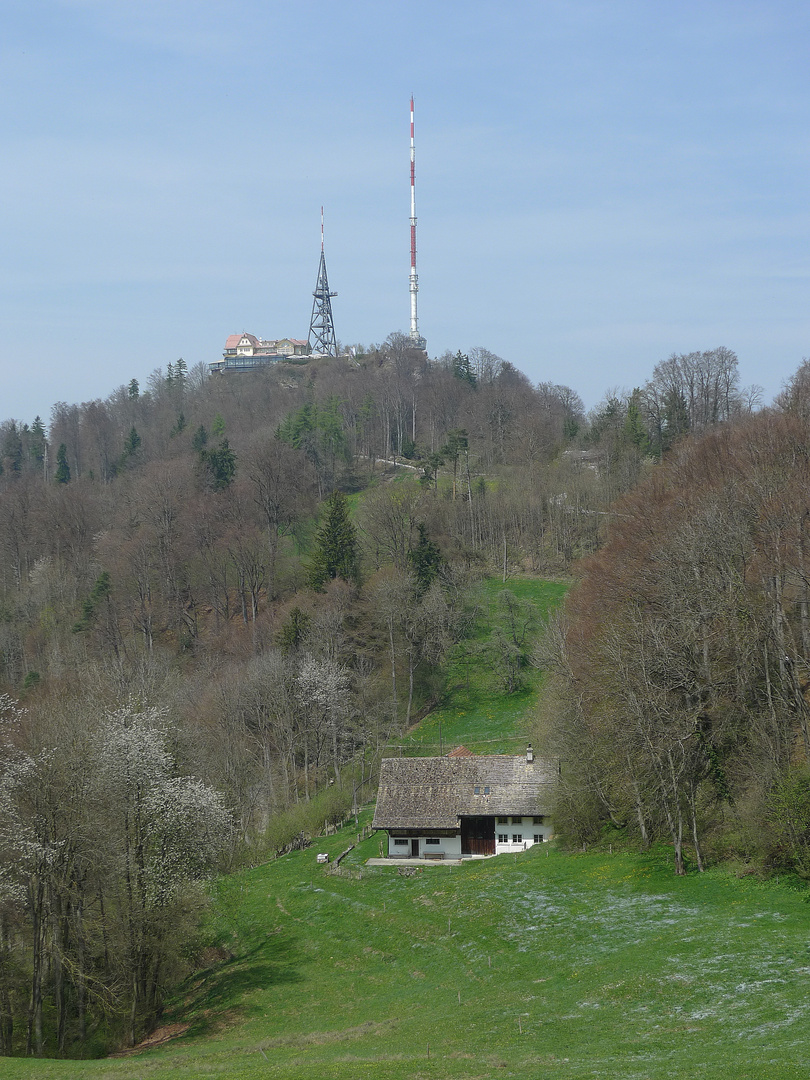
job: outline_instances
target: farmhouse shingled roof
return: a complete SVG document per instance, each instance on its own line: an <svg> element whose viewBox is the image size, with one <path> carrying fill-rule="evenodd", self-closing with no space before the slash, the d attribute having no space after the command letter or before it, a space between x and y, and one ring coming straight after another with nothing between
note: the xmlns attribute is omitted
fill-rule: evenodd
<svg viewBox="0 0 810 1080"><path fill-rule="evenodd" d="M532 815L549 813L552 788L557 776L557 768L550 762L538 759L530 763L525 756L488 755L457 758L438 757L426 758L387 758L382 761L378 795L373 825L377 828L415 828L456 829L461 816L494 815Z"/></svg>

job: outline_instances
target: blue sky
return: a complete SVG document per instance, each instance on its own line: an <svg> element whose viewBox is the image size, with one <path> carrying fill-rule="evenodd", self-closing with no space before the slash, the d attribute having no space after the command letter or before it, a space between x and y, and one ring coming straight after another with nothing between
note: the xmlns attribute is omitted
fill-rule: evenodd
<svg viewBox="0 0 810 1080"><path fill-rule="evenodd" d="M569 384L592 407L608 388L632 388L648 379L656 362L674 353L726 345L738 354L743 382L761 384L769 401L810 350L810 214L808 208L810 161L810 5L796 2L701 2L412 0L408 3L296 0L4 0L0 41L3 224L0 233L0 418L47 419L53 402L95 399L182 356L189 365L218 358L229 332L306 338L319 256L320 205L325 205L327 259L338 339L369 344L409 325L409 96L416 100L419 318L431 355L483 345L514 363L531 378Z"/></svg>

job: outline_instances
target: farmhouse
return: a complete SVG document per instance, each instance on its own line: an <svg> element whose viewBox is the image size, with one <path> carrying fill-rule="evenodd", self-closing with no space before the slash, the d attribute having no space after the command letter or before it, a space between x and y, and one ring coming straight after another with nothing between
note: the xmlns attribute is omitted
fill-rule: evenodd
<svg viewBox="0 0 810 1080"><path fill-rule="evenodd" d="M490 855L521 850L550 839L552 833L550 815L551 798L558 770L552 762L535 759L531 746L523 756L473 755L421 758L385 758L382 763L378 795L373 826L388 832L388 857L455 858Z"/></svg>

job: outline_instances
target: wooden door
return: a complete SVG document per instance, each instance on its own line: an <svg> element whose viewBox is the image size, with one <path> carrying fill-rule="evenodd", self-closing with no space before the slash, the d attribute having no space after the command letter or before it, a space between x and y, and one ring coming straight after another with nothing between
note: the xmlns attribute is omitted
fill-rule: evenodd
<svg viewBox="0 0 810 1080"><path fill-rule="evenodd" d="M491 816L473 816L461 818L461 854L495 855L495 819Z"/></svg>
<svg viewBox="0 0 810 1080"><path fill-rule="evenodd" d="M411 843L411 857L415 858L419 857L419 838L412 838Z"/></svg>

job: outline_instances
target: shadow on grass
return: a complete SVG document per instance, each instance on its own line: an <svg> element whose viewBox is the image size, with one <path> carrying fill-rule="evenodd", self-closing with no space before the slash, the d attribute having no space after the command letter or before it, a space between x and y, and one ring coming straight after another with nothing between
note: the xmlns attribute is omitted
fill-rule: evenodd
<svg viewBox="0 0 810 1080"><path fill-rule="evenodd" d="M300 982L302 978L297 965L301 960L294 936L277 931L247 952L195 973L188 978L180 990L176 1004L167 1020L180 1020L190 1023L187 1037L200 1037L208 1035L226 1025L230 1025L266 1012L266 1003L254 1000L257 991L268 987Z"/></svg>

